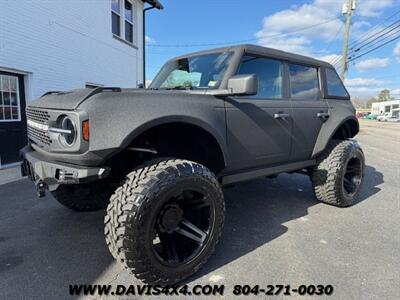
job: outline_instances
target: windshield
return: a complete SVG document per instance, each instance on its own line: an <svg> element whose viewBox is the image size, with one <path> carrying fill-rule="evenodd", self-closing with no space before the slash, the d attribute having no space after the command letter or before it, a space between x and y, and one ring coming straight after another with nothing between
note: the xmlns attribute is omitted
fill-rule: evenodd
<svg viewBox="0 0 400 300"><path fill-rule="evenodd" d="M169 62L164 65L159 73L155 78L149 88L158 89L214 89L218 88L231 58L233 52L224 52L222 53L215 53L188 57Z"/></svg>

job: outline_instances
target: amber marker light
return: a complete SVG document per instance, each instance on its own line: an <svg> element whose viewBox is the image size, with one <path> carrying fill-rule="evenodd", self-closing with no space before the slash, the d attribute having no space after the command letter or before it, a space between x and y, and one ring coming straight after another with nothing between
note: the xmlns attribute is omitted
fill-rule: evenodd
<svg viewBox="0 0 400 300"><path fill-rule="evenodd" d="M84 122L83 120L82 127L82 132L83 140L88 141L89 141L90 133L90 131L89 120L85 120Z"/></svg>

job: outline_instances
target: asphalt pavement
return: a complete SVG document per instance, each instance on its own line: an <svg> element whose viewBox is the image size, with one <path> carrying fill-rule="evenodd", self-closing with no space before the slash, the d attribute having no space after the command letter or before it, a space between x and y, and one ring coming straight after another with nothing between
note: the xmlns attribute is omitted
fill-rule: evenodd
<svg viewBox="0 0 400 300"><path fill-rule="evenodd" d="M235 284L258 284L263 287L272 284L289 284L293 287L303 284L331 284L335 289L330 299L398 299L400 288L400 160L400 124L371 121L362 121L361 131L357 138L365 153L367 166L364 185L356 204L348 208L338 208L317 202L313 195L309 178L299 174L283 174L274 179L259 179L237 185L225 190L226 209L226 222L223 235L214 255L201 271L185 282L190 286L198 284L225 284L225 299L232 299L232 290ZM33 186L26 178L0 185L0 299L64 299L69 297L68 284L141 284L112 259L104 242L103 229L104 212L86 213L75 213L61 206L50 195L38 200ZM307 299L314 298L294 295L291 299ZM254 298L264 298L260 295Z"/></svg>

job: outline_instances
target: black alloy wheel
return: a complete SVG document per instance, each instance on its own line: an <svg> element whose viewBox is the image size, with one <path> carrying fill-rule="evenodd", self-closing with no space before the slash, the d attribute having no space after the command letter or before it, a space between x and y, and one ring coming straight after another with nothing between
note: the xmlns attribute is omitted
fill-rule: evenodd
<svg viewBox="0 0 400 300"><path fill-rule="evenodd" d="M345 172L343 178L343 186L344 190L347 194L347 196L351 197L355 195L358 191L362 181L363 171L363 164L360 158L358 157L352 157L348 162L345 168Z"/></svg>
<svg viewBox="0 0 400 300"><path fill-rule="evenodd" d="M139 279L146 283L167 285L179 282L193 274L206 262L213 252L222 232L225 208L223 195L221 187L214 174L206 167L194 162L178 159L159 159L149 162L128 174L125 183L117 189L110 199L105 220L105 235L107 244L112 255Z"/></svg>
<svg viewBox="0 0 400 300"><path fill-rule="evenodd" d="M155 255L159 260L163 264L174 267L190 262L198 256L210 240L210 234L213 230L215 223L215 211L206 195L204 195L202 191L198 190L193 189L177 190L172 191L172 196L159 210L153 221L152 244L151 246Z"/></svg>

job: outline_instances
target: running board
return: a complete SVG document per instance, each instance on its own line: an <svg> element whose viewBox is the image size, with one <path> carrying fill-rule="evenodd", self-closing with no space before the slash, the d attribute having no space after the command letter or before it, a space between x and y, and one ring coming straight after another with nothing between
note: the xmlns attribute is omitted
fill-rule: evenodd
<svg viewBox="0 0 400 300"><path fill-rule="evenodd" d="M254 169L249 171L245 171L237 173L230 175L226 175L222 177L222 185L226 185L234 183L253 179L258 177L262 177L286 172L291 172L299 170L315 165L316 160L309 160L307 161L297 162L265 168L259 169Z"/></svg>

